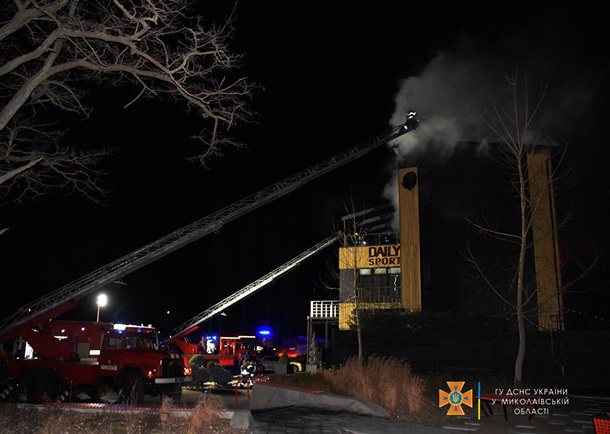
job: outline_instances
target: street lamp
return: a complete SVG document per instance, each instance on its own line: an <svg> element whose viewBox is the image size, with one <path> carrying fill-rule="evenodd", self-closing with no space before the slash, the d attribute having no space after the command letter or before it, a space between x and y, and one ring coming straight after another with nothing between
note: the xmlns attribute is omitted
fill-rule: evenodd
<svg viewBox="0 0 610 434"><path fill-rule="evenodd" d="M97 317L96 322L99 322L100 317L100 313L101 307L106 305L107 301L107 296L104 294L100 294L97 298L97 306L98 304L97 312Z"/></svg>

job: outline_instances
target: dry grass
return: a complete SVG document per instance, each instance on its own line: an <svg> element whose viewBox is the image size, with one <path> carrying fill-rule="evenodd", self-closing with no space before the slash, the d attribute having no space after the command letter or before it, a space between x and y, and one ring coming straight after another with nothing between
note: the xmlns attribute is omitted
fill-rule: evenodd
<svg viewBox="0 0 610 434"><path fill-rule="evenodd" d="M333 389L337 393L373 402L388 410L395 418L414 421L420 421L427 418L434 406L427 393L426 379L412 373L408 363L394 358L370 358L367 364L361 365L356 358L351 358L341 368L327 373Z"/></svg>
<svg viewBox="0 0 610 434"><path fill-rule="evenodd" d="M314 373L302 373L295 375L283 376L279 375L270 377L273 382L307 388L324 390L328 392L344 395L373 402L389 411L392 417L403 420L416 421L420 422L429 419L440 412L434 412L434 400L426 378L413 374L408 363L394 358L371 358L366 365L361 366L355 358L348 360L342 367L334 369L319 369Z"/></svg>
<svg viewBox="0 0 610 434"><path fill-rule="evenodd" d="M447 372L428 373L424 375L415 375L406 361L394 358L370 358L366 364L361 366L355 357L336 369L319 369L314 373L303 373L285 376L273 376L271 381L305 388L320 389L333 393L345 395L373 402L388 410L393 418L437 426L454 422L451 416L446 416L446 410L440 409L438 405L439 389L447 390L447 381L464 381L468 387L475 387L478 380L488 390L498 387L507 388L512 383L510 378L494 375L477 374L476 378L471 378L463 373Z"/></svg>
<svg viewBox="0 0 610 434"><path fill-rule="evenodd" d="M19 406L12 404L0 404L0 433L40 433L51 434L94 433L98 434L175 433L221 433L244 434L249 431L230 428L230 419L220 416L225 407L222 398L214 395L204 394L189 417L174 412L174 403L169 399L164 400L159 411L148 413L131 413L119 411L102 411L94 413L86 413L74 411L67 411L51 407Z"/></svg>

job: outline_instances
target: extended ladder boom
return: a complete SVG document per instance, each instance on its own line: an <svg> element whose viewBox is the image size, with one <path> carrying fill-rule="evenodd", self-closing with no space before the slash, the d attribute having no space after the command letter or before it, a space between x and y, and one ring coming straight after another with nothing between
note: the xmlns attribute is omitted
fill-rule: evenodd
<svg viewBox="0 0 610 434"><path fill-rule="evenodd" d="M213 317L234 304L250 296L260 289L294 268L302 262L335 242L341 237L342 233L340 232L332 235L269 273L265 275L211 307L201 313L173 330L164 342L166 346L180 338L184 337L193 331L203 322Z"/></svg>
<svg viewBox="0 0 610 434"><path fill-rule="evenodd" d="M418 124L414 111L407 115L406 123L394 128L388 134L376 138L365 144L356 146L345 152L334 156L324 161L245 198L208 216L171 233L107 265L80 278L23 307L14 314L4 320L0 328L0 343L13 337L14 329L25 324L36 324L39 320L55 314L59 306L66 306L64 311L73 307L79 299L110 283L114 282L135 271L221 228L224 224L236 219L295 190L310 181L347 163L367 154L374 149L416 128Z"/></svg>

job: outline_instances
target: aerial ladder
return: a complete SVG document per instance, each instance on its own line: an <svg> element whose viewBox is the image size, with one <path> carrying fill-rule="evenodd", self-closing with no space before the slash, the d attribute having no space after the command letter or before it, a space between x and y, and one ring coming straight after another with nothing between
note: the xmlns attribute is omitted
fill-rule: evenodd
<svg viewBox="0 0 610 434"><path fill-rule="evenodd" d="M285 179L169 234L106 265L58 289L19 309L11 316L5 319L0 326L0 342L6 342L17 337L22 327L31 327L58 316L74 308L80 299L109 284L120 280L127 275L211 233L218 231L227 223L292 192L312 180L369 153L373 150L417 128L419 122L415 112L408 112L405 123L391 129L389 133L352 148Z"/></svg>
<svg viewBox="0 0 610 434"><path fill-rule="evenodd" d="M188 348L194 344L189 344L186 339L188 335L198 329L200 324L220 313L224 310L238 302L252 295L260 289L273 282L278 278L296 267L304 261L332 244L341 238L342 234L340 231L328 237L274 270L251 283L228 297L202 312L188 321L172 330L168 338L163 341L164 345L170 346L174 344L184 353L193 353L193 349Z"/></svg>

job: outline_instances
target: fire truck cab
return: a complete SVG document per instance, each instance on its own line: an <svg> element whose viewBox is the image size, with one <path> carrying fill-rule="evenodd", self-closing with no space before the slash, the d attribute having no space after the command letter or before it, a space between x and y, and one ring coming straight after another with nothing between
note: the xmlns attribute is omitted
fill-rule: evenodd
<svg viewBox="0 0 610 434"><path fill-rule="evenodd" d="M162 395L180 398L181 386L192 379L185 372L183 360L177 355L160 349L156 329L150 325L125 325L100 322L58 321L50 320L36 328L22 330L13 350L13 356L7 360L6 374L14 380L15 392L29 402L39 402L47 400L57 400L62 394L75 396L83 392L95 400L103 399L113 390L119 401L141 405L145 395L157 396Z"/></svg>

